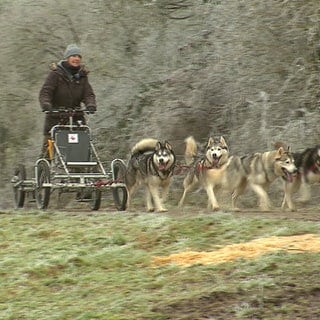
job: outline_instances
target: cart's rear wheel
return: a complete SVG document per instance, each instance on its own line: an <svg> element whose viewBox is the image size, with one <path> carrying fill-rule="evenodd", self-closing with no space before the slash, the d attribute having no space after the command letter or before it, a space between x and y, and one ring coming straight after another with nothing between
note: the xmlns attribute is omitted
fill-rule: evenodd
<svg viewBox="0 0 320 320"><path fill-rule="evenodd" d="M13 183L15 183L16 184L13 188L14 196L15 208L23 208L25 199L25 195L26 193L24 190L23 186L17 184L22 183L25 179L26 181L26 170L24 165L22 164L21 164L15 169L14 174L14 179Z"/></svg>
<svg viewBox="0 0 320 320"><path fill-rule="evenodd" d="M117 210L121 211L126 210L127 205L128 195L127 190L125 186L114 186L116 187L112 187L112 191L115 204ZM112 161L112 166L113 178L116 184L117 183L124 183L125 181L126 167L124 162L120 159L116 159Z"/></svg>
<svg viewBox="0 0 320 320"><path fill-rule="evenodd" d="M39 160L36 166L36 177L37 187L35 191L35 196L38 209L46 209L48 206L50 198L51 188L46 186L43 186L44 183L50 183L50 167L48 161L44 159L40 160Z"/></svg>
<svg viewBox="0 0 320 320"><path fill-rule="evenodd" d="M91 210L99 210L101 203L101 190L97 189L94 189L92 192L90 203L90 206Z"/></svg>

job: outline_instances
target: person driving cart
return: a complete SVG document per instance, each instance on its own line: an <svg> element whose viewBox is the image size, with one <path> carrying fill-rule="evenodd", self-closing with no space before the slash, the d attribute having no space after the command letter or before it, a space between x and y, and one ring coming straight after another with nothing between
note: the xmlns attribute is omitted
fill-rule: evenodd
<svg viewBox="0 0 320 320"><path fill-rule="evenodd" d="M62 119L61 114L52 111L58 111L62 109L67 110L67 109L80 110L73 113L73 123L80 121L84 124L86 124L84 113L80 108L84 105L86 110L90 113L94 113L97 109L96 101L96 97L92 87L88 79L88 71L82 63L82 56L80 48L75 44L69 44L65 51L62 60L56 64L51 64L51 69L40 90L39 97L40 106L43 112L46 112L43 132L44 138L42 149L42 156L46 154L47 144L51 128L65 120L67 124L70 116L66 114L65 119Z"/></svg>

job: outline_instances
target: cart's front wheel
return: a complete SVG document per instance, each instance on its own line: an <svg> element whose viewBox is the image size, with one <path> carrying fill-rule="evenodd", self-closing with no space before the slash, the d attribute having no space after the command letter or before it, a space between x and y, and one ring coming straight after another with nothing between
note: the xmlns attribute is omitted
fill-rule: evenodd
<svg viewBox="0 0 320 320"><path fill-rule="evenodd" d="M15 208L23 208L25 199L25 193L23 186L21 185L26 179L26 170L24 165L22 164L21 164L15 169L14 174L14 178L13 176L12 182L15 184L13 188L14 196Z"/></svg>
<svg viewBox="0 0 320 320"><path fill-rule="evenodd" d="M91 210L99 210L101 203L101 190L97 189L94 189L91 196L90 205Z"/></svg>
<svg viewBox="0 0 320 320"><path fill-rule="evenodd" d="M127 188L124 186L114 186L116 187L112 187L112 191L115 204L117 210L121 211L126 210L128 197ZM126 166L124 162L120 159L114 159L111 165L113 176L115 183L125 183Z"/></svg>
<svg viewBox="0 0 320 320"><path fill-rule="evenodd" d="M36 167L36 178L37 186L35 192L35 196L38 209L45 209L48 207L50 198L51 188L47 186L43 186L45 185L43 184L50 183L50 167L48 161L44 159L42 159L37 162Z"/></svg>
<svg viewBox="0 0 320 320"><path fill-rule="evenodd" d="M122 211L126 210L127 205L128 195L126 187L122 186L116 186L118 187L113 187L112 190L114 200L117 210Z"/></svg>

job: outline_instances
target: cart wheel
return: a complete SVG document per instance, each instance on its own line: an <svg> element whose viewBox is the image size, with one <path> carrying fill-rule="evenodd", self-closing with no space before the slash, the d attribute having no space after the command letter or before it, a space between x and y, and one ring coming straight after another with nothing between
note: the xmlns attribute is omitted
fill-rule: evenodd
<svg viewBox="0 0 320 320"><path fill-rule="evenodd" d="M48 161L44 159L42 159L37 162L36 169L36 177L37 187L35 191L35 196L38 209L45 209L48 207L50 196L51 188L49 187L43 187L44 182L45 183L50 183L50 167Z"/></svg>
<svg viewBox="0 0 320 320"><path fill-rule="evenodd" d="M90 206L91 210L99 210L101 203L101 190L97 189L94 189L92 192L92 194L90 202Z"/></svg>
<svg viewBox="0 0 320 320"><path fill-rule="evenodd" d="M23 208L25 199L25 195L26 193L21 185L19 185L13 187L14 196L15 208ZM14 174L14 183L23 182L25 179L26 181L26 170L24 165L22 164L21 164L15 169Z"/></svg>
<svg viewBox="0 0 320 320"><path fill-rule="evenodd" d="M114 186L116 187L112 187L112 191L115 204L116 208L120 211L126 210L127 205L128 195L127 190L125 186ZM113 178L116 182L120 182L124 183L125 179L126 169L125 163L120 159L114 159L111 165L112 166Z"/></svg>
<svg viewBox="0 0 320 320"><path fill-rule="evenodd" d="M118 186L120 187L113 187L112 190L114 200L117 210L122 211L126 210L127 206L128 195L126 187L122 186Z"/></svg>
<svg viewBox="0 0 320 320"><path fill-rule="evenodd" d="M125 181L126 167L126 166L123 160L119 159L116 159L112 161L111 166L113 176L113 180L117 181L118 182L123 182Z"/></svg>

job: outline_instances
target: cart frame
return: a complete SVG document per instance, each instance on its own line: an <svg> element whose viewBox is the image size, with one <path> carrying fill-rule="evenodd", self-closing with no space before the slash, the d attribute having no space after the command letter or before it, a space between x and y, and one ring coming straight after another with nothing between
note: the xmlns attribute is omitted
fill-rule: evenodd
<svg viewBox="0 0 320 320"><path fill-rule="evenodd" d="M107 173L92 141L91 129L80 122L75 125L72 121L74 113L80 110L63 110L55 111L69 117L69 124L59 124L52 127L50 131L50 138L47 145L47 153L45 157L36 160L34 167L34 178L28 180L26 176L26 171L23 164L19 164L15 170L14 175L11 181L13 186L15 207L22 208L27 194L31 194L37 205L38 209L47 209L49 202L50 196L54 191L58 190L59 194L71 192L76 192L77 200L81 202L89 202L91 210L99 210L101 203L101 196L103 191L111 189L117 210L126 210L128 194L126 186L124 181L126 168L125 162L121 159L117 158L111 161L111 171Z"/></svg>

